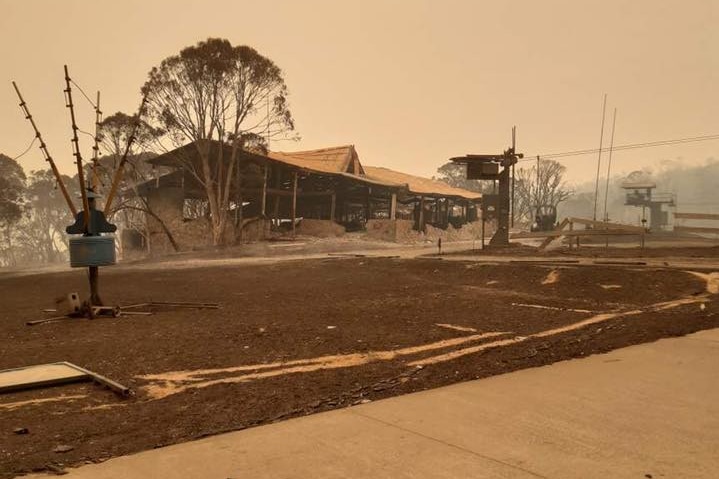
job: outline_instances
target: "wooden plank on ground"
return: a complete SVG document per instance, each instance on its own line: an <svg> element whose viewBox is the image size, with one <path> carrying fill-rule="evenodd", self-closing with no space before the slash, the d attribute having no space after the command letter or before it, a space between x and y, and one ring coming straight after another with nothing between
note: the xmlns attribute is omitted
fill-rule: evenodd
<svg viewBox="0 0 719 479"><path fill-rule="evenodd" d="M539 245L538 249L543 250L551 244L554 240L558 239L561 235L560 233L566 226L570 224L570 222L566 217L557 227L554 232L558 233L554 236L548 237Z"/></svg>
<svg viewBox="0 0 719 479"><path fill-rule="evenodd" d="M705 227L678 226L674 226L674 232L690 233L713 234L719 234L719 228Z"/></svg>
<svg viewBox="0 0 719 479"><path fill-rule="evenodd" d="M719 220L719 214L697 213L689 213L675 212L674 215L675 219L686 219L707 220Z"/></svg>
<svg viewBox="0 0 719 479"><path fill-rule="evenodd" d="M587 226L591 226L595 229L611 229L618 230L618 229L634 231L638 232L642 232L644 228L640 226L628 225L624 224L600 221L593 220L582 218L570 217L568 221L579 224L583 224Z"/></svg>
<svg viewBox="0 0 719 479"><path fill-rule="evenodd" d="M554 239L563 236L573 237L598 236L636 236L644 233L640 231L632 231L620 229L586 229L584 230L568 230L559 232L555 231L541 232L519 232L512 235L512 239L537 238L545 238Z"/></svg>

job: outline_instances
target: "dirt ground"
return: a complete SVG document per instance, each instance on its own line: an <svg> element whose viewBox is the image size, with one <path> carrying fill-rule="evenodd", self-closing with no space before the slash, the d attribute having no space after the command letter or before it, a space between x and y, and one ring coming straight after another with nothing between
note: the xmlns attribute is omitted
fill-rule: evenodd
<svg viewBox="0 0 719 479"><path fill-rule="evenodd" d="M675 270L600 266L489 265L428 259L353 258L336 257L319 260L288 261L265 265L239 265L179 270L102 269L101 286L106 303L130 304L154 300L219 302L221 309L158 311L155 315L67 321L29 327L24 322L44 317L40 309L53 306L53 298L72 291L86 292L85 271L0 278L0 369L67 360L132 387L136 395L125 400L95 384L78 384L0 395L0 478L37 470L59 471L67 467L329 409L546 364L719 326L718 275ZM27 428L28 434L14 434L14 428ZM59 446L69 446L67 452L52 452Z"/></svg>

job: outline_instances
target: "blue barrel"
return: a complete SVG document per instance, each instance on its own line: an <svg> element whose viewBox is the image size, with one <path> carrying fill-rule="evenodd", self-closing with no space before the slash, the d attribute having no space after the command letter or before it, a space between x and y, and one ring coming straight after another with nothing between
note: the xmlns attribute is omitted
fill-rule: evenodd
<svg viewBox="0 0 719 479"><path fill-rule="evenodd" d="M71 267L105 266L116 264L115 243L115 239L111 236L78 236L69 239L69 245L70 261Z"/></svg>

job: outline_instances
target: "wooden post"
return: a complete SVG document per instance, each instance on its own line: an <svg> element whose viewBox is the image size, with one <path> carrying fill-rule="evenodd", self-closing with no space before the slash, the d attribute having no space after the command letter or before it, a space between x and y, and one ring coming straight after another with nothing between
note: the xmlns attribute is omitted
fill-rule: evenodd
<svg viewBox="0 0 719 479"><path fill-rule="evenodd" d="M273 218L273 222L276 228L279 228L279 217L280 197L281 196L274 192ZM281 189L282 179L282 171L279 167L275 169L275 176L273 184L275 189Z"/></svg>
<svg viewBox="0 0 719 479"><path fill-rule="evenodd" d="M371 206L371 187L367 187L366 193L365 204L365 220L368 221L370 220L372 215Z"/></svg>
<svg viewBox="0 0 719 479"><path fill-rule="evenodd" d="M392 193L390 203L390 219L392 220L396 220L397 197L397 193Z"/></svg>
<svg viewBox="0 0 719 479"><path fill-rule="evenodd" d="M420 196L419 209L419 231L424 232L425 230L425 213L424 208L425 204L425 200L424 196Z"/></svg>
<svg viewBox="0 0 719 479"><path fill-rule="evenodd" d="M291 213L292 219L291 217L292 223L292 236L294 239L296 232L296 219L297 197L298 175L296 171L293 174L293 189L292 204Z"/></svg>
<svg viewBox="0 0 719 479"><path fill-rule="evenodd" d="M262 192L261 215L263 219L266 215L267 191L268 175L268 167L266 162L264 168L263 183Z"/></svg>
<svg viewBox="0 0 719 479"><path fill-rule="evenodd" d="M485 226L486 220L483 214L482 216L481 235L481 249L484 250L485 248Z"/></svg>
<svg viewBox="0 0 719 479"><path fill-rule="evenodd" d="M330 219L331 221L335 221L336 211L336 193L332 193L331 198L330 215Z"/></svg>
<svg viewBox="0 0 719 479"><path fill-rule="evenodd" d="M244 219L243 212L244 214L243 203L243 199L242 190L240 190L238 202L235 208L239 208L238 227L239 228L237 236L237 240L239 244L242 244L243 238L243 233Z"/></svg>

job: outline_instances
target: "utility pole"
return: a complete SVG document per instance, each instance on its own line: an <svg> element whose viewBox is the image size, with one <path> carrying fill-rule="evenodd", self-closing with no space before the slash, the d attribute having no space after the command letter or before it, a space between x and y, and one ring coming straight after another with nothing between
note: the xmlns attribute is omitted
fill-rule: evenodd
<svg viewBox="0 0 719 479"><path fill-rule="evenodd" d="M603 217L605 222L609 221L607 208L608 204L608 193L610 178L610 173L611 169L613 148L615 127L616 121L617 109L615 108L614 110L611 136L608 162L606 184L605 190L604 213Z"/></svg>
<svg viewBox="0 0 719 479"><path fill-rule="evenodd" d="M537 181L535 194L536 206L537 210L540 206L540 157L541 156L537 155L536 176Z"/></svg>
<svg viewBox="0 0 719 479"><path fill-rule="evenodd" d="M594 205L593 218L596 222L597 216L598 190L599 186L599 178L600 172L601 158L603 139L603 132L605 120L605 115L607 95L605 92L604 97L602 112L602 117L600 135L600 143L598 155L597 170L596 176L595 191Z"/></svg>

